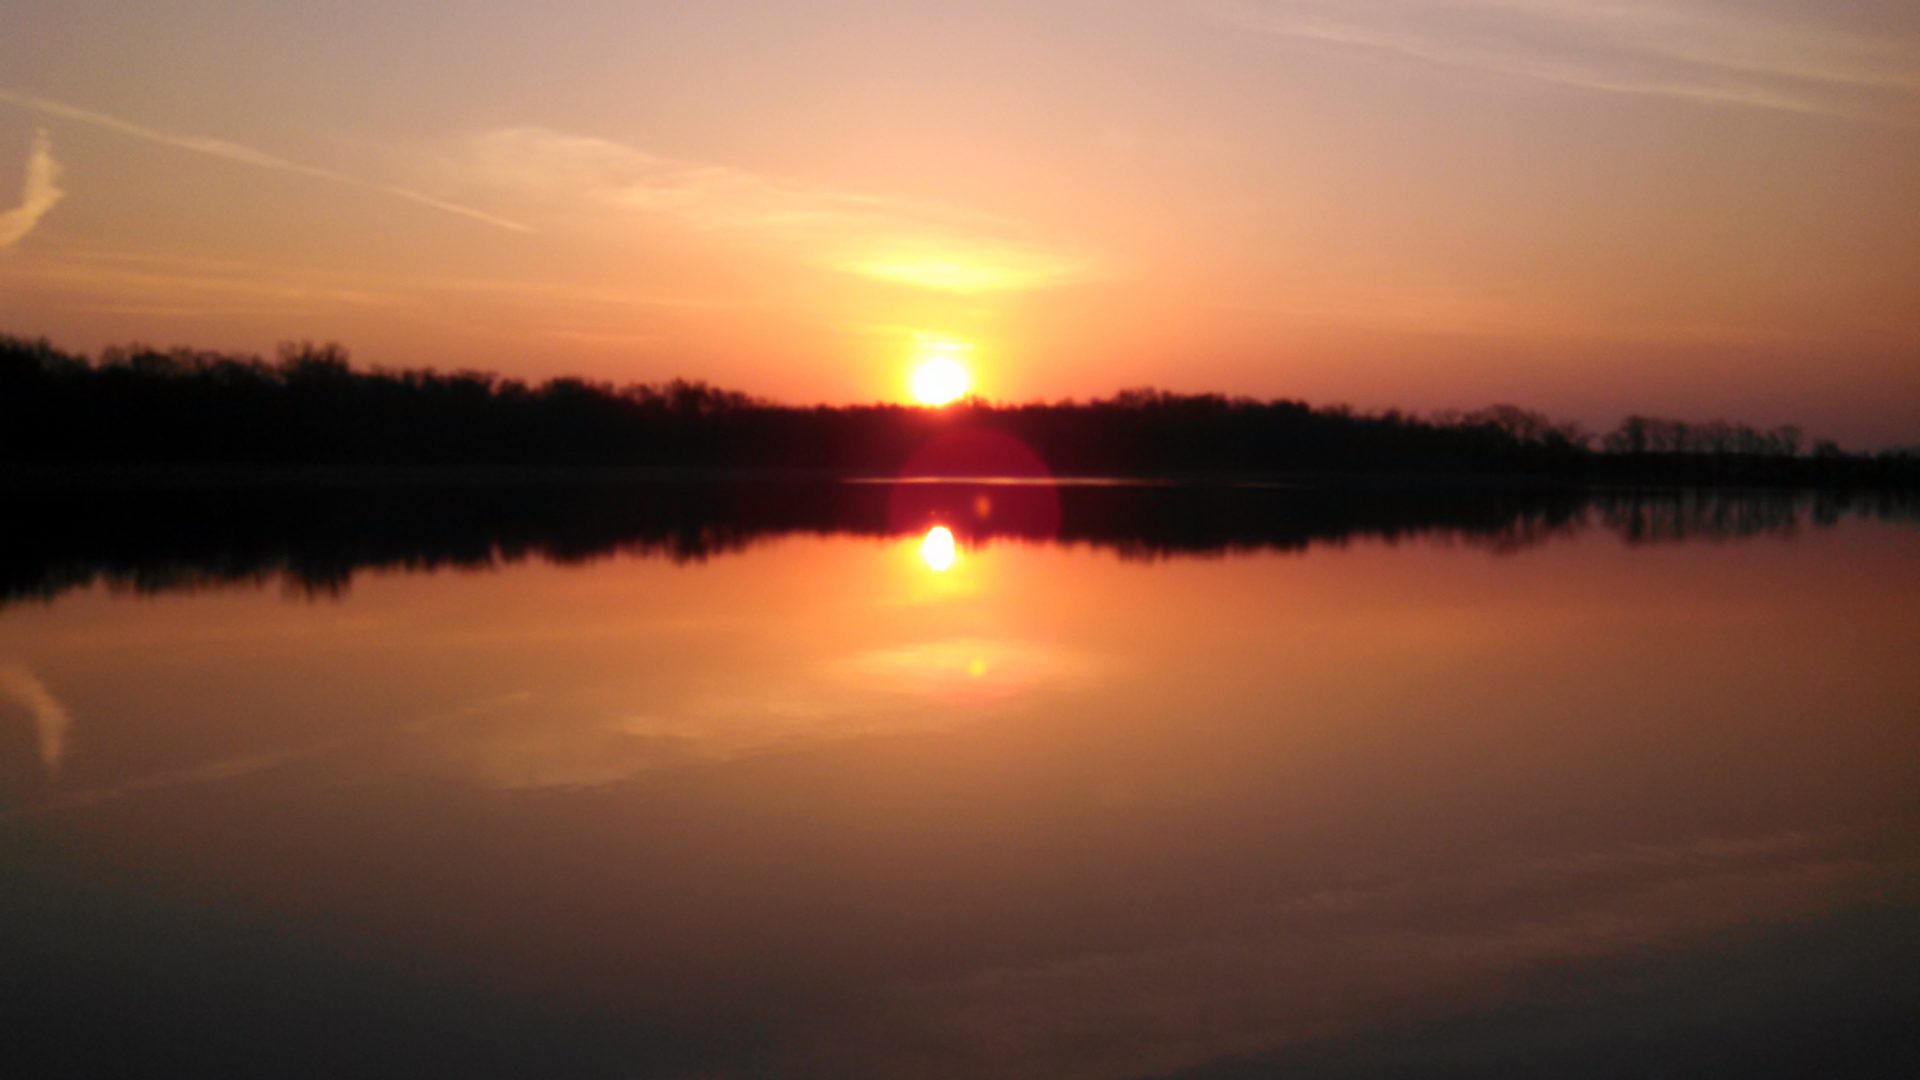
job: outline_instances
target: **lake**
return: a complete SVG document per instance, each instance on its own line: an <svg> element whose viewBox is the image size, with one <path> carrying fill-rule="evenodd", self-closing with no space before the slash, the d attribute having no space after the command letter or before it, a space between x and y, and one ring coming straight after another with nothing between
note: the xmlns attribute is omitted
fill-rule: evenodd
<svg viewBox="0 0 1920 1080"><path fill-rule="evenodd" d="M0 549L0 976L15 1075L199 1074L876 1077L1914 1075L1920 1047L1920 517L1911 498L1696 492L1344 491L1227 485L678 483L466 484L431 478L368 486L333 482L21 491Z"/></svg>

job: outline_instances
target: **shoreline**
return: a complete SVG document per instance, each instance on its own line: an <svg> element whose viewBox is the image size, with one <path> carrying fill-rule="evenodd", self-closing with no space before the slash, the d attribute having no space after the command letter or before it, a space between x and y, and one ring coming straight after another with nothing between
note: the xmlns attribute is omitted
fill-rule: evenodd
<svg viewBox="0 0 1920 1080"><path fill-rule="evenodd" d="M1688 489L1790 491L1873 491L1910 489L1911 484L1798 480L1775 481L1535 475L1505 473L1181 471L1020 476L922 474L897 476L870 469L753 467L325 465L0 464L0 491L42 491L50 489L211 489L216 490L429 487L614 487L896 484L1002 487L1216 488L1361 492L1556 492Z"/></svg>

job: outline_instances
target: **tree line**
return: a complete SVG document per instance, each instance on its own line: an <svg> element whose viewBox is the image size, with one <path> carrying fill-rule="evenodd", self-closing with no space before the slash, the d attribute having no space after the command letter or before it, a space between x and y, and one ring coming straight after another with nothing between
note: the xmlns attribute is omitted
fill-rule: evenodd
<svg viewBox="0 0 1920 1080"><path fill-rule="evenodd" d="M1805 453L1801 430L1631 416L1604 435L1510 404L1424 415L1150 389L1127 389L1105 399L1003 405L971 400L938 410L898 405L790 406L688 380L620 385L565 376L534 383L474 370L356 369L338 344L287 343L273 359L180 348L109 347L95 359L58 349L48 342L0 335L0 462L43 464L419 466L631 466L676 469L768 468L961 474L1049 471L1055 474L1262 473L1475 474L1583 481L1912 485L1920 464L1911 454L1850 455L1824 440Z"/></svg>

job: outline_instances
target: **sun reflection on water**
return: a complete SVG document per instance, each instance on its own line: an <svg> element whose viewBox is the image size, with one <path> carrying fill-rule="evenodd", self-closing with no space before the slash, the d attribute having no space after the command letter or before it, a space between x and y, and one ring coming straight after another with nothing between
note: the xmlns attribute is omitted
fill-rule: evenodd
<svg viewBox="0 0 1920 1080"><path fill-rule="evenodd" d="M944 573L952 569L959 560L955 538L947 526L936 525L927 532L920 546L921 557L929 569L937 573Z"/></svg>

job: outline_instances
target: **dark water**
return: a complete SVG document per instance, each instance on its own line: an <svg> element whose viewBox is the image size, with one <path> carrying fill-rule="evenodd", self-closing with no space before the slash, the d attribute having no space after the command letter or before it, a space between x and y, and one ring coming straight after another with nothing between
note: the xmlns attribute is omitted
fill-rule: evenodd
<svg viewBox="0 0 1920 1080"><path fill-rule="evenodd" d="M7 1075L1204 1076L1906 1076L1920 1058L1920 532L1909 500L1686 493L1555 495L978 485L327 486L15 494L0 548L0 1063Z"/></svg>

